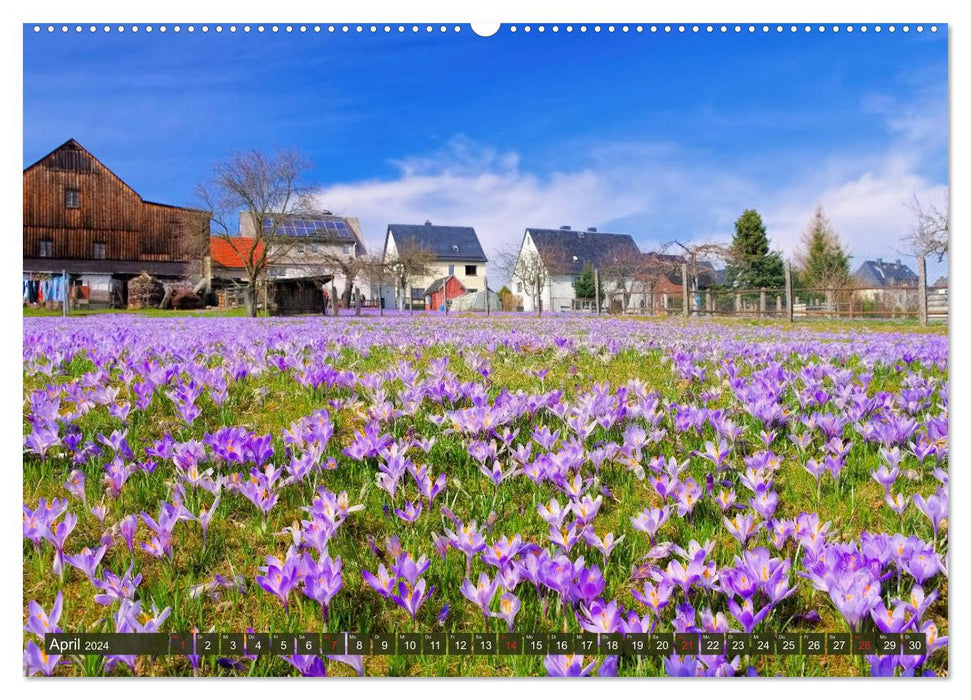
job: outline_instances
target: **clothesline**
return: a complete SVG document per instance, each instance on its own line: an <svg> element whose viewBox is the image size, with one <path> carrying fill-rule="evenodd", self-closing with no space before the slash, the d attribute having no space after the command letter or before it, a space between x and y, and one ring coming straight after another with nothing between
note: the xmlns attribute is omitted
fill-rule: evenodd
<svg viewBox="0 0 971 700"><path fill-rule="evenodd" d="M50 301L57 302L63 302L65 298L65 293L69 283L65 275L35 274L23 274L22 293L24 303L34 303Z"/></svg>

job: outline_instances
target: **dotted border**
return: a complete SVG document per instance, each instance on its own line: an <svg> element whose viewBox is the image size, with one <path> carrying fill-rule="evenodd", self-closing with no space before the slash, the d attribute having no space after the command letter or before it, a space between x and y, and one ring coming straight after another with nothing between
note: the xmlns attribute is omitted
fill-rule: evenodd
<svg viewBox="0 0 971 700"><path fill-rule="evenodd" d="M938 25L909 24L816 25L805 24L743 25L699 25L641 24L627 25L571 24L559 25L503 24L497 33L568 33L677 33L681 34L746 33L753 34L788 33L841 33L888 33L938 32ZM71 25L35 24L32 28L34 33L70 33L163 33L248 33L347 34L410 33L415 34L475 32L466 25L362 25L358 24L318 25L295 24L273 25L228 24L119 25Z"/></svg>

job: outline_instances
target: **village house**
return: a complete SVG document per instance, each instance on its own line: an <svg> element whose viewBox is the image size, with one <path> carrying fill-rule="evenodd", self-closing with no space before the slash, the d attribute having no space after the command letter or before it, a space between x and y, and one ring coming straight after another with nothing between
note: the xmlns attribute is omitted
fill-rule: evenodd
<svg viewBox="0 0 971 700"><path fill-rule="evenodd" d="M606 296L615 291L607 281L615 277L615 272L629 269L629 263L640 260L642 254L629 234L599 232L595 227L576 231L567 225L556 229L526 228L513 273L514 294L521 297L524 311L535 311L540 304L544 311L567 311L575 309L576 295L574 285L587 266L599 271ZM610 269L611 275L604 275Z"/></svg>
<svg viewBox="0 0 971 700"><path fill-rule="evenodd" d="M71 282L70 292L76 304L98 306L125 306L127 302L127 281L145 272L162 281L198 281L202 279L202 260L208 253L210 213L201 210L147 201L72 138L23 171L23 265L25 302L37 301L37 282L58 277L66 270Z"/></svg>
<svg viewBox="0 0 971 700"><path fill-rule="evenodd" d="M286 216L277 221L271 220L264 222L264 228L275 226L275 231L267 231L265 240L268 245L266 257L269 278L289 278L330 276L340 293L345 281L341 263L362 258L367 254L359 220L355 217L339 216L326 211L311 216ZM252 217L241 212L239 229L241 237L254 238L256 234ZM363 280L355 278L354 285L360 285Z"/></svg>
<svg viewBox="0 0 971 700"><path fill-rule="evenodd" d="M484 288L488 260L473 227L433 225L429 220L420 225L402 224L390 224L387 229L383 255L383 260L387 264L399 259L399 251L422 251L422 265L424 274L417 274L408 280L408 290L397 290L394 283L380 289L386 307L403 308L407 305L426 306L426 294L437 294L431 302L431 308L437 309L451 299L464 294L476 292Z"/></svg>
<svg viewBox="0 0 971 700"><path fill-rule="evenodd" d="M885 261L881 258L864 261L853 274L853 280L858 290L855 294L856 298L865 303L902 310L916 303L916 291L919 279L918 275L898 259L894 262Z"/></svg>

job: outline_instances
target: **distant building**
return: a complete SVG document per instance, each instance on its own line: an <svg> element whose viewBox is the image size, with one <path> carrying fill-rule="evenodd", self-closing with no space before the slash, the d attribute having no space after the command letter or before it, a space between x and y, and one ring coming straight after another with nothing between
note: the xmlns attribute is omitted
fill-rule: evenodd
<svg viewBox="0 0 971 700"><path fill-rule="evenodd" d="M211 276L214 281L230 281L238 283L248 281L247 264L251 266L258 263L262 259L265 248L262 241L258 241L251 237L236 236L232 237L219 237L213 236L210 240Z"/></svg>
<svg viewBox="0 0 971 700"><path fill-rule="evenodd" d="M293 278L331 276L340 293L344 282L338 261L362 257L367 254L359 221L356 217L338 216L325 211L313 216L284 216L278 222L271 220L264 222L264 229L275 227L275 231L266 230L269 247L267 254L268 276L272 278ZM255 225L251 216L241 212L239 228L241 236L251 238L255 236Z"/></svg>
<svg viewBox="0 0 971 700"><path fill-rule="evenodd" d="M856 271L853 276L858 286L865 288L881 288L916 287L918 283L918 276L898 259L894 262L886 262L881 258L864 261Z"/></svg>
<svg viewBox="0 0 971 700"><path fill-rule="evenodd" d="M75 140L70 139L23 171L23 269L26 276L42 277L46 274L67 270L83 299L92 304L124 306L127 302L127 281L143 272L163 280L182 280L201 275L201 262L208 252L210 213L205 211L147 201Z"/></svg>
<svg viewBox="0 0 971 700"><path fill-rule="evenodd" d="M574 285L586 266L605 271L609 269L627 268L629 262L639 260L642 254L629 234L599 232L595 227L577 231L566 225L557 229L529 228L525 230L513 276L514 294L521 296L524 311L534 311L540 302L544 311L567 311L573 308L576 297ZM611 290L603 277L605 293L610 294Z"/></svg>
<svg viewBox="0 0 971 700"><path fill-rule="evenodd" d="M425 295L428 302L427 308L434 310L444 310L446 303L458 297L468 293L466 287L453 275L440 278L432 282L430 286L425 289Z"/></svg>
<svg viewBox="0 0 971 700"><path fill-rule="evenodd" d="M406 298L413 303L424 305L427 291L435 282L445 278L453 277L466 293L472 293L484 287L487 260L474 228L465 226L440 226L427 221L422 225L402 224L390 224L387 229L383 255L383 260L388 263L398 258L398 251L407 247L416 247L427 251L431 260L426 266L428 273L410 280L408 290L396 290L393 283L383 287L381 291L386 307L404 308Z"/></svg>
<svg viewBox="0 0 971 700"><path fill-rule="evenodd" d="M894 262L888 262L880 258L864 261L853 275L854 282L859 289L854 295L863 302L876 304L882 307L902 310L911 307L916 301L916 296L911 300L912 290L917 288L919 280L918 275L898 259Z"/></svg>

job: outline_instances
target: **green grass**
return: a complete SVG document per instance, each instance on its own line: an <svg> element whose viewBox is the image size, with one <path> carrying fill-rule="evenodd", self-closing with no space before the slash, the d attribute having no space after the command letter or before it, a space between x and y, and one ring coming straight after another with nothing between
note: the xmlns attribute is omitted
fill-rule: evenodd
<svg viewBox="0 0 971 700"><path fill-rule="evenodd" d="M387 495L372 484L376 467L342 457L340 450L363 423L362 412L351 407L332 413L336 429L327 454L340 462L338 470L314 473L304 483L284 489L265 523L255 507L239 494L224 493L204 549L197 523L177 525L173 561L152 559L138 550L132 558L119 538L102 565L119 573L132 562L144 578L138 592L146 604L174 610L162 630L239 631L356 631L360 632L483 631L482 615L457 592L467 570L464 556L452 550L445 562L433 553L431 534L452 526L436 509L445 504L464 521L485 522L493 511L500 516L488 540L515 533L544 546L548 528L536 515L536 505L564 495L522 479L495 489L455 437L442 434L420 411L396 421L390 431L398 439L411 430L438 440L426 459L433 474L449 473L449 485L432 513L426 509L411 527L384 513ZM206 395L198 402L204 413L191 427L182 426L169 400L158 394L147 411L131 413L127 439L137 456L168 430L179 441L199 438L223 425L241 425L258 433L274 433L277 458L283 453L281 430L336 398L350 398L348 390L304 389L290 375L274 372L230 384L229 398L220 409ZM902 521L883 504L881 489L868 474L880 462L875 447L856 440L839 484L825 477L819 493L797 450L781 435L772 448L785 460L775 482L781 499L776 517L791 517L815 509L841 539L858 537L861 531L913 533L929 541L934 537L928 521L911 506ZM519 354L502 347L490 357L489 397L494 398L499 390L536 392L558 388L571 399L606 381L614 388L636 378L668 400L697 402L701 386L680 379L658 350L643 353L628 349L609 359L586 351L560 358L551 349ZM253 582L267 555L284 556L289 540L277 533L301 517L318 485L350 494L350 502L366 508L350 515L331 543L330 552L344 561L345 587L332 601L329 624L324 627L318 606L294 591L290 612ZM630 572L651 546L645 535L631 529L630 518L649 504L662 502L649 486L621 465L607 464L599 477L612 491L595 523L598 533L627 534L606 565L604 598L644 612L631 596ZM439 593L421 609L416 622L365 585L359 571L375 571L378 562L365 543L371 537L380 545L397 533L405 550L433 559L426 580L446 595L452 609L443 627L435 621L444 599ZM50 574L52 551L47 543L38 550L25 540L23 567L24 602L37 599L47 609L59 590L65 593L63 628L111 632L105 608L92 603L93 587L81 573L68 566L63 582ZM364 661L367 675L545 675L541 657L368 657ZM175 477L172 463L162 463L152 475L136 472L115 501L103 485L103 458L85 465L88 504L104 503L109 523L142 510L155 516ZM798 592L776 609L762 628L772 631L849 631L827 597L800 580ZM701 501L690 520L671 517L657 539L679 542L715 540L714 558L721 568L741 550L723 527L721 514L710 500ZM446 355L462 382L480 379L452 346L432 347L418 361L411 352L383 345L364 357L345 349L335 366L360 372L386 371L408 363L423 372L432 358ZM855 657L775 656L744 658L740 673L751 663L762 674L808 676L867 674L865 660ZM63 484L72 466L65 456L53 456L42 462L32 455L24 458L24 501L32 506L41 498L65 497ZM547 618L531 584L524 581L516 591L522 600L516 631L580 631L571 616L552 608ZM189 599L188 588L217 574L245 576L247 592L225 594L218 600ZM96 546L103 530L95 517L71 502L80 522L68 541L68 552ZM140 675L188 675L193 671L184 657L138 660ZM122 427L102 406L83 417L80 424L88 440ZM660 658L621 659L620 675L664 675ZM294 675L295 669L277 657L260 657L247 672L259 676ZM893 391L900 387L897 372L876 372L870 392ZM702 436L686 436L677 456L682 460L715 436L709 427ZM947 634L947 586L930 614ZM859 324L812 323L812 330L833 333L863 330ZM84 665L64 667L63 674L99 674L98 660L89 658ZM571 553L603 567L602 555L580 542ZM912 488L929 494L936 484L927 470L920 470ZM688 472L703 486L709 463L693 457ZM621 441L621 428L597 429L586 444L607 439ZM237 675L208 659L199 670L202 675ZM189 490L188 508L195 512L200 502L211 503L211 494ZM393 506L417 497L407 475ZM795 621L794 615L816 609L823 620L815 625ZM94 368L90 362L76 359L69 369L73 379ZM48 377L25 377L25 393L44 387ZM751 328L780 323L727 321L725 327ZM712 407L733 408L731 392L726 389ZM541 419L535 423L519 422L521 436L543 421L560 430L558 422ZM350 668L329 662L328 674L351 675ZM936 655L932 667L946 674L946 654ZM146 316L182 316L196 312L138 312ZM645 453L675 455L668 439L659 450ZM869 322L867 330L894 331L901 329ZM494 570L476 562L472 578ZM734 418L747 428L756 425L746 414ZM527 372L538 369L550 370L543 381ZM123 399L133 400L126 385L117 381ZM502 622L489 620L489 631L500 631ZM723 595L714 600L715 610L724 610ZM905 459L905 468L918 469L912 456ZM735 488L741 500L747 496L742 486ZM797 554L790 543L785 556ZM115 675L128 674L121 665Z"/></svg>
<svg viewBox="0 0 971 700"><path fill-rule="evenodd" d="M210 308L198 310L188 310L156 309L152 308L135 310L107 308L90 309L86 308L76 308L70 310L69 317L81 317L106 315L129 314L151 318L208 317L246 317L246 312L244 308ZM64 314L61 309L52 310L41 308L23 307L23 318L46 317L60 317Z"/></svg>

